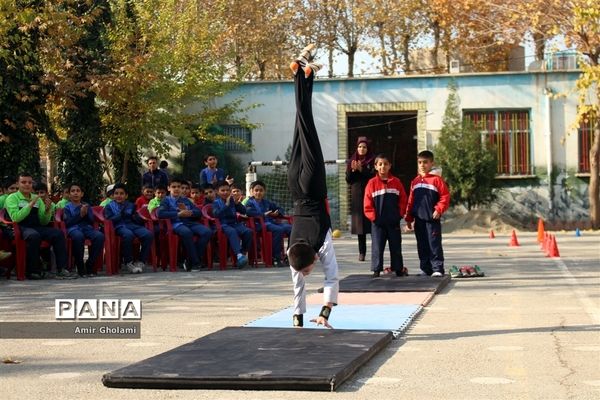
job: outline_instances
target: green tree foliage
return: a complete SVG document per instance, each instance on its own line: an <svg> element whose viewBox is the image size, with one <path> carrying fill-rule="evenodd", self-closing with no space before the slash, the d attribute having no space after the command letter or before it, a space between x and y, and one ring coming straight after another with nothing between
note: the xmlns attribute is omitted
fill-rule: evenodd
<svg viewBox="0 0 600 400"><path fill-rule="evenodd" d="M43 81L43 69L37 51L40 38L39 22L37 15L44 1L24 1L22 2L3 2L0 6L0 55L0 170L3 175L15 176L18 172L27 171L39 178L40 172L39 136L49 130L49 121L44 111L45 98L47 94L47 88Z"/></svg>
<svg viewBox="0 0 600 400"><path fill-rule="evenodd" d="M437 164L442 167L444 178L449 186L453 204L462 203L470 210L472 207L490 202L494 198L493 187L497 162L494 153L486 141L482 140L481 134L473 126L462 119L460 107L460 102L455 82L451 81L448 86L449 94L447 100L439 142L435 150Z"/></svg>
<svg viewBox="0 0 600 400"><path fill-rule="evenodd" d="M108 70L110 61L106 57L105 29L110 20L110 8L107 1L83 2L62 4L62 10L81 23L81 31L74 47L63 49L63 62L73 67L69 77L77 84L68 95L72 97L70 106L62 108L62 116L57 122L65 133L67 137L57 140L58 175L63 185L78 182L89 200L95 202L101 193L103 169L99 165L100 150L103 145L100 115L96 102L97 95L93 89L94 80Z"/></svg>
<svg viewBox="0 0 600 400"><path fill-rule="evenodd" d="M111 72L101 80L95 83L100 100L99 105L105 140L109 146L123 154L133 154L140 149L159 156L166 156L171 149L172 136L185 145L201 140L212 141L210 130L213 125L225 122L249 126L246 120L236 114L240 111L239 100L218 108L214 106L214 98L222 95L235 86L234 81L223 81L224 68L221 62L218 44L223 35L222 21L214 18L227 2L223 0L209 0L200 7L197 2L168 0L116 0L112 2L113 23L106 34L110 42ZM129 159L126 155L115 179L125 181L129 175Z"/></svg>

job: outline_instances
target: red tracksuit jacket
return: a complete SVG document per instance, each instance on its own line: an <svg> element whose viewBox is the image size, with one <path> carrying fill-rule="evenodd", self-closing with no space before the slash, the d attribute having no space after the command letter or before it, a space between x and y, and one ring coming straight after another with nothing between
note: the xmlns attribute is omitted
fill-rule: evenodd
<svg viewBox="0 0 600 400"><path fill-rule="evenodd" d="M415 217L431 222L434 209L441 215L448 209L450 201L450 194L447 186L445 182L439 175L428 174L424 176L419 175L411 182L411 186L405 218L406 222L413 222Z"/></svg>
<svg viewBox="0 0 600 400"><path fill-rule="evenodd" d="M407 202L407 195L399 179L389 174L387 180L381 179L378 175L370 179L365 189L364 202L364 213L367 218L378 225L397 225L405 213Z"/></svg>

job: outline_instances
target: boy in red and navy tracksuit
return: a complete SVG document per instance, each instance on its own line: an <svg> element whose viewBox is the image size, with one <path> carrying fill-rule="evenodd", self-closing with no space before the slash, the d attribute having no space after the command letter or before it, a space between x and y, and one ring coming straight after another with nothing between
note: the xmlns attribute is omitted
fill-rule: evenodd
<svg viewBox="0 0 600 400"><path fill-rule="evenodd" d="M424 274L435 277L444 276L444 258L442 246L441 215L448 209L450 201L450 195L447 185L441 177L431 173L434 157L431 151L426 150L418 153L418 176L412 181L405 220L406 220L408 229L412 229L413 221L420 263L420 267Z"/></svg>
<svg viewBox="0 0 600 400"><path fill-rule="evenodd" d="M369 180L365 189L364 202L364 214L372 223L372 247L371 268L374 277L378 277L383 269L383 258L386 241L388 241L391 261L391 269L399 276L406 275L402 259L400 222L406 210L407 196L400 180L390 173L391 163L385 155L377 155L374 164L377 175Z"/></svg>

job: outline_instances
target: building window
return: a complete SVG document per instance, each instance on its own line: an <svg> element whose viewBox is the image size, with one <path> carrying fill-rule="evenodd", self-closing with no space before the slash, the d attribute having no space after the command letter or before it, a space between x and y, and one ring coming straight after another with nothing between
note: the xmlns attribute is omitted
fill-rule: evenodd
<svg viewBox="0 0 600 400"><path fill-rule="evenodd" d="M226 126L223 126L223 131L225 136L235 139L235 141L228 141L224 143L224 148L226 151L239 152L247 152L252 142L251 132L248 128L237 125L230 125Z"/></svg>
<svg viewBox="0 0 600 400"><path fill-rule="evenodd" d="M594 128L595 122L594 118L590 118L586 113L580 123L578 131L578 173L590 173L590 149L591 149L594 137Z"/></svg>
<svg viewBox="0 0 600 400"><path fill-rule="evenodd" d="M487 110L483 111L463 110L463 115L466 120L472 122L482 133L496 149L496 153L498 162L497 171L498 175L530 175L532 171L531 165L530 126L529 110Z"/></svg>

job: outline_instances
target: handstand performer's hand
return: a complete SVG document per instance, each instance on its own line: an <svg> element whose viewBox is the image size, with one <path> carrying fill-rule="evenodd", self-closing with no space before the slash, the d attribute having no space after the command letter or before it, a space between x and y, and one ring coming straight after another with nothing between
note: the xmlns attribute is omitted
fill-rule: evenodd
<svg viewBox="0 0 600 400"><path fill-rule="evenodd" d="M333 304L331 303L326 303L328 304L323 306L319 315L317 318L311 320L311 322L317 323L317 327L318 325L322 325L327 328L332 329L334 328L329 324L328 319L330 316L331 311Z"/></svg>
<svg viewBox="0 0 600 400"><path fill-rule="evenodd" d="M310 322L313 322L317 324L318 327L318 325L322 325L325 327L329 329L333 329L333 327L331 326L326 318L322 316L320 316L316 318L310 320Z"/></svg>

